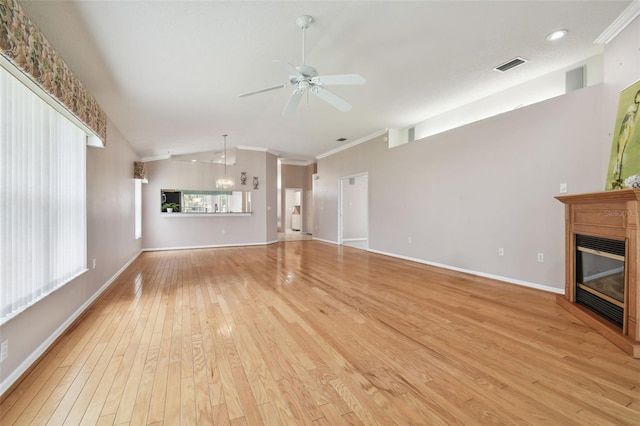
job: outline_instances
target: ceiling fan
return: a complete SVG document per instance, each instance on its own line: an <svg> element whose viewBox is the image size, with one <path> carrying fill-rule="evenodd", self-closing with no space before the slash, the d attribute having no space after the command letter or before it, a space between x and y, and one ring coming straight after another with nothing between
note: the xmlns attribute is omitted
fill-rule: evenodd
<svg viewBox="0 0 640 426"><path fill-rule="evenodd" d="M239 97L244 97L288 87L295 87L282 113L283 116L289 116L293 114L297 108L299 102L303 95L311 93L319 97L334 107L343 112L349 111L352 107L348 102L326 88L325 86L336 85L363 85L366 81L364 77L359 74L344 74L320 76L315 68L305 64L305 57L306 30L310 25L313 20L312 16L306 15L296 18L296 24L301 28L303 33L302 48L302 65L295 67L286 61L274 60L274 62L278 63L289 73L289 79L287 83L239 95Z"/></svg>

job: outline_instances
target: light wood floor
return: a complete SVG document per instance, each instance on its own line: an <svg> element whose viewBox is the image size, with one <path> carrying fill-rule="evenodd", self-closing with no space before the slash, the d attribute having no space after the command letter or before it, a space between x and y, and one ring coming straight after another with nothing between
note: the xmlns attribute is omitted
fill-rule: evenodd
<svg viewBox="0 0 640 426"><path fill-rule="evenodd" d="M640 424L640 361L631 358L556 305L552 294L441 270L363 251L312 241L292 241L260 247L145 253L138 258L101 298L0 406L0 424L201 425L354 424L533 424L572 425Z"/></svg>

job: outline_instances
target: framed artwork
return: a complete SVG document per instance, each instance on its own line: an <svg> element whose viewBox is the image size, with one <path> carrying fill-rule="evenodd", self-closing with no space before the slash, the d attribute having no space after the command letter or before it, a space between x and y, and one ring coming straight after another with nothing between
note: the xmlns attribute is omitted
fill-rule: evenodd
<svg viewBox="0 0 640 426"><path fill-rule="evenodd" d="M612 147L605 190L611 190L629 188L640 188L640 80L621 91L614 131Z"/></svg>

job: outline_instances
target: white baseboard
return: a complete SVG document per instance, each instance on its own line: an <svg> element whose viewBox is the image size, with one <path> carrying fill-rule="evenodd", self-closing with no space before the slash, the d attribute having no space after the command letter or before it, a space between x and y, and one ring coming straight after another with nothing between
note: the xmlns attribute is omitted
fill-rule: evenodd
<svg viewBox="0 0 640 426"><path fill-rule="evenodd" d="M530 282L477 271L460 268L444 264L428 261L421 259L386 252L370 249L368 251L378 254L398 258L423 264L473 275L487 278L532 288L546 291L558 294L564 294L564 288L558 290L558 288Z"/></svg>
<svg viewBox="0 0 640 426"><path fill-rule="evenodd" d="M315 240L331 244L337 245L338 243L335 241L327 240L315 237L312 237L313 240Z"/></svg>
<svg viewBox="0 0 640 426"><path fill-rule="evenodd" d="M367 238L343 238L342 241L345 242L354 242L363 241L367 241Z"/></svg>
<svg viewBox="0 0 640 426"><path fill-rule="evenodd" d="M48 349L73 323L118 277L143 251L140 251L134 256L104 284L101 287L97 292L82 305L42 343L4 380L0 384L0 395L4 394Z"/></svg>
<svg viewBox="0 0 640 426"><path fill-rule="evenodd" d="M272 244L278 242L278 240L274 240L270 241L250 243L235 243L231 244L211 245L187 246L164 247L154 248L144 248L141 250L145 252L152 251L161 251L184 250L216 248L244 247L251 246L259 246Z"/></svg>

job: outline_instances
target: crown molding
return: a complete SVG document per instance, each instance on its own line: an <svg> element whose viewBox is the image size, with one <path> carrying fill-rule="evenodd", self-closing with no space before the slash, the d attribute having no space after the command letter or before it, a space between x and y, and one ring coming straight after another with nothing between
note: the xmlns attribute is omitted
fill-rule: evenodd
<svg viewBox="0 0 640 426"><path fill-rule="evenodd" d="M358 139L340 147L316 156L316 159L321 159L348 149L358 145L362 143L367 142L374 138L381 136L387 133L387 129L383 129L383 130L376 132Z"/></svg>
<svg viewBox="0 0 640 426"><path fill-rule="evenodd" d="M315 162L312 160L303 160L283 159L279 159L280 163L280 164L284 165L303 166L307 166L312 164Z"/></svg>
<svg viewBox="0 0 640 426"><path fill-rule="evenodd" d="M608 44L628 25L637 17L640 15L640 0L634 0L601 34L594 42L596 44Z"/></svg>
<svg viewBox="0 0 640 426"><path fill-rule="evenodd" d="M154 161L167 160L171 158L171 156L168 152L167 154L155 155L157 156L142 157L140 161L143 162L150 162Z"/></svg>
<svg viewBox="0 0 640 426"><path fill-rule="evenodd" d="M264 147L248 146L239 146L241 145L235 147L240 150L253 151L265 152L271 154L275 156L279 156L281 154L277 151L272 150L269 148Z"/></svg>

